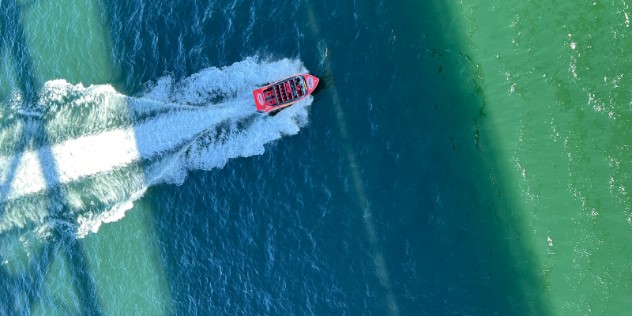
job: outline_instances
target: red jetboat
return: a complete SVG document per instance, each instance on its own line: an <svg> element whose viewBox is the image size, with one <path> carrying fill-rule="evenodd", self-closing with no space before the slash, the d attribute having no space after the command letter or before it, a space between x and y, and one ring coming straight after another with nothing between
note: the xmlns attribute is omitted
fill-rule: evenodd
<svg viewBox="0 0 632 316"><path fill-rule="evenodd" d="M317 77L307 74L301 74L278 81L253 91L257 111L267 113L281 109L291 105L305 98L313 92L317 86L319 81Z"/></svg>

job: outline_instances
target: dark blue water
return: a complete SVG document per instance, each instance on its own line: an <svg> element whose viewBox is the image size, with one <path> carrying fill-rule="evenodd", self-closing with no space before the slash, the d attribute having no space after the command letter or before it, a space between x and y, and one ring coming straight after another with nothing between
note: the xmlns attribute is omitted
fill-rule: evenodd
<svg viewBox="0 0 632 316"><path fill-rule="evenodd" d="M546 304L539 292L541 285L531 269L533 258L523 250L520 234L512 228L512 204L503 198L503 175L495 169L493 151L484 149L479 138L480 120L485 111L485 96L477 81L477 69L466 54L455 53L462 43L449 22L450 15L440 4L408 2L389 3L378 1L303 1L280 3L273 1L101 1L99 15L111 41L112 77L107 82L124 95L139 96L166 74L177 83L209 67L224 67L253 56L265 62L287 58L300 60L309 71L322 79L309 110L309 120L297 134L267 143L262 155L231 159L221 169L189 170L182 184L160 183L150 186L128 215L79 240L63 232L44 242L44 250L34 252L41 260L18 273L1 270L4 302L0 314L28 314L39 311L37 301L46 301L41 309L54 314L75 310L82 314L115 314L127 312L122 298L144 292L144 287L116 283L128 274L164 275L162 297L136 304L137 312L149 311L154 303L164 313L182 314L275 315L307 314L322 315L439 315L546 314ZM110 248L108 244L124 245L138 239L156 245L159 260L150 264L142 260L142 250ZM54 296L56 286L68 287L80 303L71 304ZM126 229L135 218L153 228L151 234ZM58 261L71 271L70 281L50 272ZM55 193L63 212L72 197ZM132 172L131 167L113 171L122 177Z"/></svg>

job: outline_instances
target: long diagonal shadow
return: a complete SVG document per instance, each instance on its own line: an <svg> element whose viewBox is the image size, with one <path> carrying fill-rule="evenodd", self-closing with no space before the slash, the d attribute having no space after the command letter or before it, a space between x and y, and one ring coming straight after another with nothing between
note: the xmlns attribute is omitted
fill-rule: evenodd
<svg viewBox="0 0 632 316"><path fill-rule="evenodd" d="M15 71L19 90L24 94L24 104L32 104L36 100L35 93L37 84L33 74L32 64L25 46L25 41L23 31L21 25L21 10L17 3L14 1L0 1L0 12L4 12L4 18L0 19L0 29L2 36L0 42L0 53L7 47L11 56ZM19 162L30 139L25 135L28 131L24 130L23 135L20 139L15 149L15 154L9 166L9 170L5 182L0 184L0 201L4 201L10 190L10 186L14 179L16 174ZM0 216L3 212L3 208L0 205Z"/></svg>
<svg viewBox="0 0 632 316"><path fill-rule="evenodd" d="M98 302L94 283L88 267L83 249L72 233L60 228L56 228L50 241L32 262L26 271L20 275L12 275L0 268L0 284L3 298L1 314L29 314L28 308L39 298L48 268L55 253L61 251L68 262L72 283L81 302L83 315L101 315L102 310ZM60 218L71 222L75 220L62 214L56 214L54 203L66 202L63 189L55 186L60 182L56 163L46 129L46 121L40 118L23 116L24 126L29 127L23 129L20 140L15 149L15 154L9 165L6 182L0 184L0 216L4 213L4 204L12 183L15 179L20 161L29 144L33 143L38 150L34 152L38 157L47 189L49 218ZM15 0L0 1L0 12L4 13L0 19L1 47L8 49L16 74L19 88L23 95L23 108L30 111L35 109L38 98L38 90L41 86L35 77L31 58L24 32L22 18L22 5ZM0 238L7 238L6 232ZM20 233L14 230L7 233ZM26 302L19 300L26 298Z"/></svg>

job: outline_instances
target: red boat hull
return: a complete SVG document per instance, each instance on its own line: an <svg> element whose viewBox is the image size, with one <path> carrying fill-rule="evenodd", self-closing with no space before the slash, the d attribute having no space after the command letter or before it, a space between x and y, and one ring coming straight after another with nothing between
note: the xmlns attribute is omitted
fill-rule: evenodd
<svg viewBox="0 0 632 316"><path fill-rule="evenodd" d="M257 111L268 113L287 107L305 98L315 90L318 84L319 80L317 77L307 74L302 74L286 78L253 91L253 95L255 102Z"/></svg>

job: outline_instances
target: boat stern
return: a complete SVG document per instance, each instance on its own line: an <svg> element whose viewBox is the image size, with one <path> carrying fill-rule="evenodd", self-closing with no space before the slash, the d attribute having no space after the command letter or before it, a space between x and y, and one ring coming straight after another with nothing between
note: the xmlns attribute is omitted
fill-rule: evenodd
<svg viewBox="0 0 632 316"><path fill-rule="evenodd" d="M263 92L264 88L260 88L253 91L253 95L255 102L257 111L264 111L265 107L264 94Z"/></svg>

